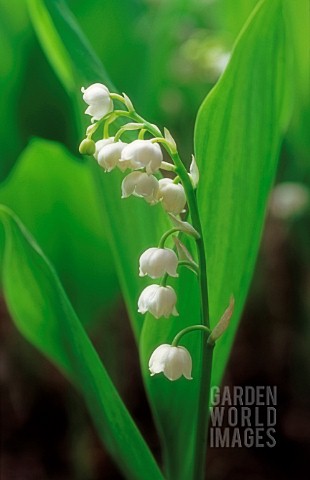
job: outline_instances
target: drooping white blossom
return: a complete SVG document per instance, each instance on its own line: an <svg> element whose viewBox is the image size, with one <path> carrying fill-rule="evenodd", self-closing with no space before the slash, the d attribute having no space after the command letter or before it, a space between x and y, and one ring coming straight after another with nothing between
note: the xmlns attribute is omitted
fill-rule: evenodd
<svg viewBox="0 0 310 480"><path fill-rule="evenodd" d="M98 155L101 149L106 146L114 142L114 137L108 137L110 138L102 139L100 140L95 143L96 150L94 154L95 159L98 160Z"/></svg>
<svg viewBox="0 0 310 480"><path fill-rule="evenodd" d="M158 180L153 175L149 175L144 172L132 172L123 179L122 185L122 198L126 198L132 195L139 197L143 197L147 202L152 204L157 202L158 184ZM121 161L119 165L122 165Z"/></svg>
<svg viewBox="0 0 310 480"><path fill-rule="evenodd" d="M183 186L179 183L177 184L173 183L173 180L169 178L164 178L159 180L159 186L158 199L162 201L163 206L166 211L176 215L182 212L186 204L186 197L185 192Z"/></svg>
<svg viewBox="0 0 310 480"><path fill-rule="evenodd" d="M166 273L173 277L177 277L178 257L172 249L166 248L154 248L154 247L146 250L141 256L139 262L139 275L142 276L148 275L152 278L158 278L162 277Z"/></svg>
<svg viewBox="0 0 310 480"><path fill-rule="evenodd" d="M162 152L160 147L157 143L153 143L149 140L141 140L139 139L132 142L123 150L120 162L129 162L131 168L136 170L139 169L146 168L146 173L151 174L157 171L160 167L163 157Z"/></svg>
<svg viewBox="0 0 310 480"><path fill-rule="evenodd" d="M159 285L154 284L145 288L142 292L139 298L138 303L138 312L144 314L149 311L155 318L159 318L163 316L167 318L172 315L179 316L175 306L176 305L177 297L175 292L173 288L169 286L164 287Z"/></svg>
<svg viewBox="0 0 310 480"><path fill-rule="evenodd" d="M115 168L116 166L120 166L120 162L119 162L121 155L122 150L126 147L126 143L120 141L116 142L112 142L105 145L101 147L98 153L97 158L98 164L107 172L109 172ZM123 169L123 164L122 167Z"/></svg>
<svg viewBox="0 0 310 480"><path fill-rule="evenodd" d="M107 114L113 110L113 102L110 96L110 93L108 89L105 85L99 83L95 83L86 88L82 87L83 99L88 105L85 113L92 116L92 121L101 119Z"/></svg>
<svg viewBox="0 0 310 480"><path fill-rule="evenodd" d="M163 373L169 380L173 381L179 379L183 375L186 379L191 380L192 378L191 374L192 368L192 360L190 354L186 348L182 347L177 347L167 344L163 344L156 348L152 354L149 361L149 368L151 376L156 374Z"/></svg>

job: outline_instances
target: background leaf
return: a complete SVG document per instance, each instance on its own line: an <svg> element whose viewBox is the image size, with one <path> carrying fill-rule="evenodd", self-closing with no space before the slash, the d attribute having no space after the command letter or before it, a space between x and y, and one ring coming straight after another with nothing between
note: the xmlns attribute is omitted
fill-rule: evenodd
<svg viewBox="0 0 310 480"><path fill-rule="evenodd" d="M5 207L0 206L0 216L5 232L5 245L3 261L3 279L5 296L11 315L19 329L27 339L59 366L83 394L98 430L108 449L127 478L144 480L145 477L156 480L160 480L162 476L150 452L120 398L75 313L53 269L33 239L13 213Z"/></svg>
<svg viewBox="0 0 310 480"><path fill-rule="evenodd" d="M15 212L36 238L53 264L76 310L84 325L102 317L102 313L108 309L116 299L119 288L108 242L100 211L91 173L87 165L77 161L64 147L53 142L36 139L23 152L10 176L0 187L0 202L5 204Z"/></svg>
<svg viewBox="0 0 310 480"><path fill-rule="evenodd" d="M219 384L225 367L253 272L262 230L268 195L274 179L284 123L287 119L287 65L290 54L287 47L282 0L261 2L237 42L231 61L224 75L203 104L198 114L195 132L196 157L201 173L201 178L197 194L206 242L211 324L215 324L226 307L230 294L235 294L236 308L231 326L216 347L212 383Z"/></svg>

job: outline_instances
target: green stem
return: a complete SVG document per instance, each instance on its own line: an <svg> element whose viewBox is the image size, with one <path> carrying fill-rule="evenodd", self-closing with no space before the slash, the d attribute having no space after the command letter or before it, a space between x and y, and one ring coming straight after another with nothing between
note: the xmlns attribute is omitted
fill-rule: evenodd
<svg viewBox="0 0 310 480"><path fill-rule="evenodd" d="M162 278L161 283L160 281L160 286L165 287L166 287L167 281L169 276L168 273L165 273L163 277Z"/></svg>
<svg viewBox="0 0 310 480"><path fill-rule="evenodd" d="M197 330L202 331L206 334L210 334L210 329L207 327L203 325L192 325L194 326L190 326L180 331L174 338L171 345L175 347L178 346L179 343L182 337L187 334Z"/></svg>
<svg viewBox="0 0 310 480"><path fill-rule="evenodd" d="M176 227L174 228L173 228L164 233L161 238L158 245L158 248L164 248L165 243L169 236L175 233L180 231L180 229Z"/></svg>
<svg viewBox="0 0 310 480"><path fill-rule="evenodd" d="M120 101L121 103L126 104L126 102L124 98L119 94L115 93L110 93L110 97L111 99Z"/></svg>
<svg viewBox="0 0 310 480"><path fill-rule="evenodd" d="M205 344L204 340L202 337L201 344L202 357L200 385L197 420L197 429L194 455L195 460L193 476L193 480L202 480L205 476L205 466L208 426L209 420L209 405L210 387L212 368L212 356L213 348ZM176 172L180 178L186 193L192 224L200 235L200 238L196 239L196 243L199 265L198 277L200 286L201 310L201 324L210 328L207 274L206 260L202 229L196 199L196 194L193 188L189 175L178 154L174 152L171 156L176 167Z"/></svg>

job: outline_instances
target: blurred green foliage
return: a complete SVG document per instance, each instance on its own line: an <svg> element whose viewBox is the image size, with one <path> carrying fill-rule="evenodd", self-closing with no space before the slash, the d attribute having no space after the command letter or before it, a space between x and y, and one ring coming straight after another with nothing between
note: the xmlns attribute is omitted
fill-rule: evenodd
<svg viewBox="0 0 310 480"><path fill-rule="evenodd" d="M125 91L134 98L138 109L155 122L169 126L181 146L181 151L188 160L193 149L192 136L194 121L199 105L218 77L227 60L233 42L258 0L213 0L172 0L168 2L161 0L147 0L93 1L71 0L68 4L89 41L107 69L113 82L120 91ZM0 118L5 128L1 130L2 157L0 167L0 179L5 177L21 150L32 135L62 141L73 153L77 153L77 132L71 105L67 96L47 62L35 37L26 9L26 2L0 0L1 15L0 24L0 35L2 46L2 60L0 70L1 101ZM291 161L287 161L282 173L284 177L304 178L308 183L310 174L307 159L309 144L308 128L310 111L308 85L309 73L309 59L308 52L310 24L307 0L300 0L297 8L288 0L287 6L290 23L292 27L292 51L296 64L296 82L294 86L296 97L294 118L287 136Z"/></svg>
<svg viewBox="0 0 310 480"><path fill-rule="evenodd" d="M118 285L97 197L93 185L91 173L86 164L79 163L60 145L49 141L35 140L25 150L8 178L0 187L0 202L10 207L24 222L55 267L66 290L79 316L85 325L102 317L103 310L115 301Z"/></svg>

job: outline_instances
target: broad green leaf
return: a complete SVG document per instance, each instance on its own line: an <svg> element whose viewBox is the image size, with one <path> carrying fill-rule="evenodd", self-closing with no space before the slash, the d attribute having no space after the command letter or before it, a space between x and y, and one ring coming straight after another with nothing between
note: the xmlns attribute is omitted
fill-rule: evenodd
<svg viewBox="0 0 310 480"><path fill-rule="evenodd" d="M104 65L108 66L109 75L114 81L118 85L130 96L134 98L140 98L141 86L141 71L148 59L146 52L146 46L143 37L147 30L141 26L145 21L145 16L150 10L150 6L143 2L138 2L135 0L122 0L117 2L114 0L91 0L87 2L74 0L76 1L69 3L71 9L76 17L81 29L87 37L97 55L102 61Z"/></svg>
<svg viewBox="0 0 310 480"><path fill-rule="evenodd" d="M127 478L138 480L150 479L161 480L162 476L148 448L118 394L72 307L52 267L34 240L12 211L1 205L0 217L5 233L5 244L2 269L5 297L11 314L17 326L24 336L55 363L71 380L83 394L100 435L117 464Z"/></svg>
<svg viewBox="0 0 310 480"><path fill-rule="evenodd" d="M93 52L87 40L78 29L73 16L63 0L57 0L50 2L45 2L42 0L27 0L28 7L32 22L45 53L55 71L66 89L70 94L74 93L83 86L85 81L91 83L95 82L100 78L104 81L106 85L111 86L109 79L102 65ZM71 47L69 52L67 47L68 43Z"/></svg>
<svg viewBox="0 0 310 480"><path fill-rule="evenodd" d="M284 44L284 28L280 2L261 4L237 42L231 63L220 82L203 104L197 119L195 138L197 159L201 175L198 191L198 200L205 238L208 267L211 323L215 324L227 306L231 292L235 295L237 306L233 324L216 348L212 383L220 384L237 326L237 319L241 312L254 266L260 237L267 195L274 176L282 130L281 113L285 74L283 59L286 55ZM195 448L195 436L198 424L197 410L201 370L201 347L199 335L193 335L183 342L193 356L193 381L181 380L173 386L161 378L150 379L146 376L146 383L158 420L162 427L166 455L170 460L166 465L169 478L187 479L194 478L193 452ZM179 329L186 323L190 324L201 323L197 309L198 299L197 287L181 276L179 295L181 299ZM168 336L162 321L155 327L148 318L143 329L143 350L145 359L155 346L173 338L172 330L178 326L174 321ZM182 456L182 466L179 460Z"/></svg>
<svg viewBox="0 0 310 480"><path fill-rule="evenodd" d="M310 167L309 162L310 140L309 132L310 128L310 97L309 93L310 69L310 57L309 53L310 35L310 25L309 4L309 0L300 0L297 7L295 2L289 1L286 3L291 36L290 39L293 51L294 77L294 107L293 116L288 134L288 139L289 149L292 157L292 161L286 163L284 172L282 178L310 183Z"/></svg>
<svg viewBox="0 0 310 480"><path fill-rule="evenodd" d="M36 238L53 264L81 320L86 324L99 318L115 298L118 291L117 280L107 240L107 235L102 219L90 171L86 165L78 162L62 146L52 142L37 139L31 142L19 159L9 178L0 187L0 202L10 206Z"/></svg>
<svg viewBox="0 0 310 480"><path fill-rule="evenodd" d="M214 7L216 14L219 28L224 30L232 37L233 41L239 33L241 29L256 5L259 3L259 0L235 0L232 2L229 0L220 0L214 4Z"/></svg>
<svg viewBox="0 0 310 480"><path fill-rule="evenodd" d="M268 196L275 174L284 124L287 119L287 65L290 55L287 45L283 9L284 2L279 0L261 2L240 36L227 69L220 81L203 103L198 114L195 131L195 141L196 157L201 176L197 194L205 238L209 291L211 325L215 324L223 312L232 293L235 297L236 307L231 326L215 348L213 383L219 384L227 361L253 272L261 235Z"/></svg>

